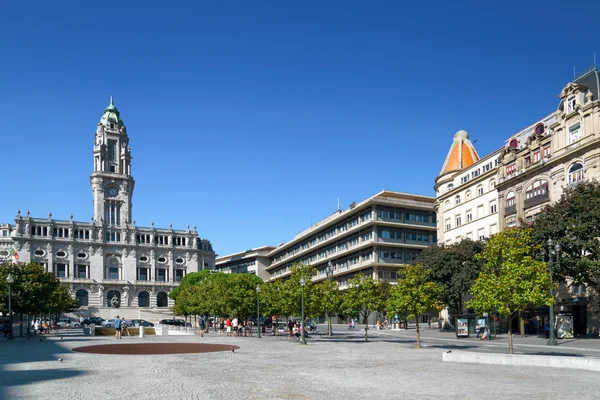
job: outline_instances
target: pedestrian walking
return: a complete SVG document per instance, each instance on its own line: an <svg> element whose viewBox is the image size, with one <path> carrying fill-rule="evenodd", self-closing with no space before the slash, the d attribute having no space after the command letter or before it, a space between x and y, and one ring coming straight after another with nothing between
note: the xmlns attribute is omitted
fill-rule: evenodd
<svg viewBox="0 0 600 400"><path fill-rule="evenodd" d="M122 327L122 331L128 334L127 335L127 336L131 336L129 331L128 328L128 322L124 319L126 318L122 317L122 321L121 323Z"/></svg>
<svg viewBox="0 0 600 400"><path fill-rule="evenodd" d="M205 321L203 317L200 317L199 323L200 333L201 337L203 337L206 328L206 324Z"/></svg>
<svg viewBox="0 0 600 400"><path fill-rule="evenodd" d="M121 339L121 335L122 321L119 317L118 314L115 321L115 336L117 339Z"/></svg>

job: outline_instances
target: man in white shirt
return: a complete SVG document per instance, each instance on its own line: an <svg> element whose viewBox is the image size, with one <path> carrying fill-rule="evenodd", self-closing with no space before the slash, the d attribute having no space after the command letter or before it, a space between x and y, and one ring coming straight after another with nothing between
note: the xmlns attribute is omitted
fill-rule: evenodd
<svg viewBox="0 0 600 400"><path fill-rule="evenodd" d="M233 331L234 336L238 336L238 320L236 316L232 321Z"/></svg>

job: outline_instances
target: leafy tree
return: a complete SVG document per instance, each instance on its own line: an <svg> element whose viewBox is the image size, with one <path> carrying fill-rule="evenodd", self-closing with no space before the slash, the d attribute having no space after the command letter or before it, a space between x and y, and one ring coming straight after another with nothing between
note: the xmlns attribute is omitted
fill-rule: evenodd
<svg viewBox="0 0 600 400"><path fill-rule="evenodd" d="M497 310L500 314L509 318L509 324L518 313L525 311L530 306L548 306L555 300L549 296L550 280L546 262L536 260L533 256L539 251L539 247L532 244L532 230L528 228L510 228L490 238L483 252L476 256L484 261L483 269L471 288L472 299L468 302L469 306L481 313ZM513 354L513 343L512 330L509 328L509 353Z"/></svg>
<svg viewBox="0 0 600 400"><path fill-rule="evenodd" d="M331 317L335 315L340 308L342 300L341 292L339 291L338 282L334 280L325 280L316 284L314 292L315 292L316 296L320 300L318 304L320 304L319 315L325 315L328 320L328 336L332 337L331 324Z"/></svg>
<svg viewBox="0 0 600 400"><path fill-rule="evenodd" d="M228 288L227 293L228 297L229 313L239 317L246 318L256 313L256 287L262 283L261 279L255 275L251 274L230 274L227 278Z"/></svg>
<svg viewBox="0 0 600 400"><path fill-rule="evenodd" d="M359 274L350 280L350 287L342 293L342 308L347 311L357 312L362 316L363 322L366 326L368 316L375 311L380 311L384 309L389 290L389 283L386 281L378 281L369 276Z"/></svg>
<svg viewBox="0 0 600 400"><path fill-rule="evenodd" d="M261 285L260 301L262 314L275 316L274 334L277 335L277 327L278 317L282 315L290 315L289 311L287 307L287 302L285 289L283 281L279 280L265 283Z"/></svg>
<svg viewBox="0 0 600 400"><path fill-rule="evenodd" d="M429 247L423 250L416 260L416 263L422 265L431 271L430 279L434 282L438 283L442 288L440 300L448 306L450 315L455 316L463 313L464 305L464 297L469 291L473 283L478 276L484 262L474 256L483 252L484 244L482 241L473 241L469 239L464 239L461 241L448 246L442 245Z"/></svg>
<svg viewBox="0 0 600 400"><path fill-rule="evenodd" d="M546 208L536 219L533 224L533 236L535 243L545 248L549 238L561 244L562 250L560 266L554 264L553 273L558 282L564 283L568 281L574 284L584 284L598 291L600 287L600 231L600 182L592 181L576 185L574 188L565 190L560 199Z"/></svg>
<svg viewBox="0 0 600 400"><path fill-rule="evenodd" d="M292 266L290 278L283 282L283 295L286 297L283 299L284 309L287 315L300 316L302 302L301 300L302 288L299 281L304 278L304 301L305 317L315 317L319 315L320 307L320 300L314 289L315 284L311 278L316 275L316 269L314 266L297 263Z"/></svg>
<svg viewBox="0 0 600 400"><path fill-rule="evenodd" d="M388 309L397 311L399 315L403 315L407 318L415 318L416 322L417 343L416 347L420 349L420 330L419 323L421 315L428 311L441 309L443 304L440 300L443 288L438 283L431 281L432 270L418 264L407 268L402 273L398 280L397 284L390 289L390 297L387 302Z"/></svg>

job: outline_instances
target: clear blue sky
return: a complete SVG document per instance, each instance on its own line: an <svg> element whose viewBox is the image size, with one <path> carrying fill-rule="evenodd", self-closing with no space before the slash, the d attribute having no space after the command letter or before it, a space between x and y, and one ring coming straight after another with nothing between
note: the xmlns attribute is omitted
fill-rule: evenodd
<svg viewBox="0 0 600 400"><path fill-rule="evenodd" d="M50 210L55 218L88 221L93 212L89 178L95 127L112 94L129 131L136 185L133 212L137 225L183 228L194 224L220 255L290 240L295 234L335 211L339 196L343 209L384 189L433 196L432 187L457 129L467 129L481 156L501 146L505 138L555 110L558 92L573 76L573 65L579 72L593 63L593 52L600 54L597 25L600 2L574 3L539 1L486 6L480 2L429 2L237 1L220 2L96 1L21 1L3 2L0 11L0 129L2 152L0 221L13 223L16 209L31 210L32 216L45 217Z"/></svg>

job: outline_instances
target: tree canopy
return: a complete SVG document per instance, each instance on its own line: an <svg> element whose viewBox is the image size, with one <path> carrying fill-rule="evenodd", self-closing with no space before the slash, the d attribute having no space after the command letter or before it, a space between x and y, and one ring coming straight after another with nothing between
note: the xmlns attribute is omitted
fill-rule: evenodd
<svg viewBox="0 0 600 400"><path fill-rule="evenodd" d="M400 274L397 284L390 289L390 296L387 302L387 306L388 310L393 311L408 318L415 318L416 323L417 343L417 348L420 348L420 336L419 321L422 314L432 310L439 310L443 305L440 299L442 292L442 286L431 280L432 270L418 264L407 268Z"/></svg>
<svg viewBox="0 0 600 400"><path fill-rule="evenodd" d="M451 315L457 315L463 313L464 296L468 293L473 283L478 276L483 264L482 260L474 257L483 251L485 243L480 241L473 241L469 239L464 239L461 241L448 246L442 245L429 247L423 250L416 260L416 263L422 265L431 271L430 279L440 285L441 289L440 300L447 305Z"/></svg>
<svg viewBox="0 0 600 400"><path fill-rule="evenodd" d="M388 281L375 280L371 275L367 276L359 274L349 281L350 287L343 292L342 299L342 307L346 315L351 315L357 312L362 316L363 323L367 325L367 317L374 311L382 311L385 307L385 303L389 293L390 286Z"/></svg>
<svg viewBox="0 0 600 400"><path fill-rule="evenodd" d="M484 261L483 269L470 290L472 298L467 304L480 313L497 311L511 320L517 313L525 311L529 306L548 306L555 300L549 296L550 278L546 263L538 260L533 256L540 251L539 246L532 244L532 228L510 228L491 237L482 253L476 256ZM509 350L512 354L512 332L509 328Z"/></svg>

